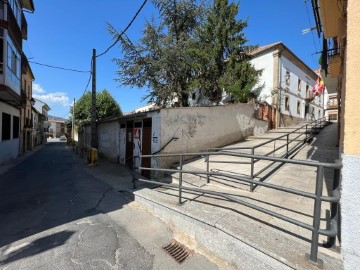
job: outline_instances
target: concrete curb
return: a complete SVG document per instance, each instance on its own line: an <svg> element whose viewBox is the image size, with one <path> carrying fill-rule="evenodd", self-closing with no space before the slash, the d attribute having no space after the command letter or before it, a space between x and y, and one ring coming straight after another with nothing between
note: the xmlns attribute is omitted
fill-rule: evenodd
<svg viewBox="0 0 360 270"><path fill-rule="evenodd" d="M167 224L173 232L176 240L190 247L214 262L222 261L226 262L226 269L272 269L276 270L283 269L292 269L292 268L243 242L229 234L219 229L210 223L190 216L185 213L180 212L174 208L166 206L148 198L145 194L144 190L134 192L135 200L143 205L147 210Z"/></svg>

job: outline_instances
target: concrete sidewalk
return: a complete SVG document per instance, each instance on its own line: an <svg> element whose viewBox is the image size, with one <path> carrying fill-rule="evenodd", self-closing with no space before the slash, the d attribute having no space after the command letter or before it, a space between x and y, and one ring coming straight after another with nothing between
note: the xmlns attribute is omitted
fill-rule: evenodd
<svg viewBox="0 0 360 270"><path fill-rule="evenodd" d="M220 197L193 192L184 192L183 205L178 205L178 190L170 188L158 187L138 182L136 190L133 189L131 175L125 167L100 159L98 166L84 168L93 175L112 186L115 190L129 192L134 195L135 200L143 205L145 209L163 221L173 233L175 239L215 262L225 261L223 269L319 269L305 259L305 254L310 252L310 245L311 233L307 230ZM254 192L248 192L248 185L230 182L226 179L220 179L212 178L210 184L206 184L206 180L197 176L183 174L185 185L200 187L209 190L228 192L240 199L301 221L305 223L312 224L313 201L305 198L262 187L256 188ZM312 142L301 149L294 159L334 162L338 157L338 150L336 146L336 125L332 124L326 127L316 136ZM315 168L288 164L283 166L274 174L269 177L264 181L278 185L313 192L315 187ZM324 263L325 269L343 269L341 255L335 250L320 248L319 257ZM262 136L250 137L247 141L227 147L250 146L264 141L268 138L275 138L298 127L292 127L270 131ZM249 165L237 164L211 163L211 170L216 171L229 171L235 173L249 174ZM204 159L199 159L185 164L184 169L205 169ZM325 172L324 196L331 190L332 172ZM323 203L321 227L325 229L329 205ZM260 148L256 154L263 154L269 152L275 146L271 145ZM220 156L216 160L226 160L230 157ZM265 165L258 161L256 170ZM323 236L319 241L327 241ZM172 179L176 183L176 174ZM302 136L297 140L304 140Z"/></svg>

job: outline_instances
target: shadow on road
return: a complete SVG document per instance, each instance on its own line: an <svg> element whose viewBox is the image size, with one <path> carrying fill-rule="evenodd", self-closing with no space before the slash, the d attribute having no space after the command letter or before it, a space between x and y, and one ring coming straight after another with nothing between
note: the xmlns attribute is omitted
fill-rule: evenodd
<svg viewBox="0 0 360 270"><path fill-rule="evenodd" d="M1 265L63 245L73 232L69 231L52 234L41 238L17 250L7 253L6 251L17 245L16 241L41 233L53 228L87 217L118 210L133 200L132 196L124 196L88 172L87 166L76 158L72 151L65 148L65 142L53 142L47 144L29 157L0 176L0 260ZM131 188L131 180L129 176L129 188Z"/></svg>
<svg viewBox="0 0 360 270"><path fill-rule="evenodd" d="M6 254L7 259L0 261L0 265L5 265L11 262L36 255L44 252L50 249L63 245L75 232L69 231L62 231L54 234L43 237L25 245L21 246L17 249L13 250Z"/></svg>

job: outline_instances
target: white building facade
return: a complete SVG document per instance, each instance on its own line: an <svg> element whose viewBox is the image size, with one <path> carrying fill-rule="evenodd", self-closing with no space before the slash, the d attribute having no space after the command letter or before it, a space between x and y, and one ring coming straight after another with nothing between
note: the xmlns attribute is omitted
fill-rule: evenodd
<svg viewBox="0 0 360 270"><path fill-rule="evenodd" d="M276 126L281 126L293 124L302 120L318 119L324 116L324 94L317 96L312 95L312 89L316 82L318 77L316 73L311 69L282 43L276 43L261 47L252 52L252 58L251 62L255 68L263 71L259 82L256 87L263 87L257 101L264 102L276 108Z"/></svg>

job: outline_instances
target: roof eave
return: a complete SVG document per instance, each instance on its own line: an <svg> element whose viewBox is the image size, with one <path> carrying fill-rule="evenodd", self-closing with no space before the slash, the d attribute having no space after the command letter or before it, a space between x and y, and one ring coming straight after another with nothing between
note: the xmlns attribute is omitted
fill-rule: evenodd
<svg viewBox="0 0 360 270"><path fill-rule="evenodd" d="M35 11L35 8L33 0L21 0L22 8L28 10L28 11L33 12Z"/></svg>

